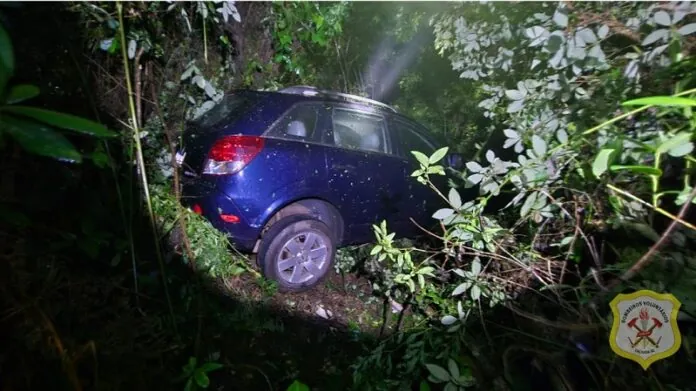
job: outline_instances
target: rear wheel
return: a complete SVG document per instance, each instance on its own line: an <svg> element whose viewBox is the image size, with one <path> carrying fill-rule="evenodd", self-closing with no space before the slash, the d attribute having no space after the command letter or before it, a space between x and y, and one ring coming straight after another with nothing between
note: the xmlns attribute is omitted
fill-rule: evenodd
<svg viewBox="0 0 696 391"><path fill-rule="evenodd" d="M292 215L281 219L274 223L261 239L258 255L259 262L266 277L277 282L281 292L297 292L306 290L315 286L328 274L334 262L336 247L331 229L324 223L308 215Z"/></svg>

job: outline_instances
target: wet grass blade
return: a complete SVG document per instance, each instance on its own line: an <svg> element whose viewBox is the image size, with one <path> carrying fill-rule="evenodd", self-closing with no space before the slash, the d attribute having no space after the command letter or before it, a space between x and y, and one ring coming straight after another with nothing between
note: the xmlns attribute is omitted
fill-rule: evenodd
<svg viewBox="0 0 696 391"><path fill-rule="evenodd" d="M4 112L31 118L37 121L61 128L75 131L81 133L97 137L115 137L116 133L107 129L106 127L96 122L68 114L61 113L49 110L24 106L7 106L0 109Z"/></svg>
<svg viewBox="0 0 696 391"><path fill-rule="evenodd" d="M668 107L691 107L696 106L696 100L693 99L675 96L653 96L651 97L647 97L630 100L622 103L623 106L639 106L646 105Z"/></svg>
<svg viewBox="0 0 696 391"><path fill-rule="evenodd" d="M28 152L43 156L50 157L65 162L78 163L82 163L82 156L75 148L70 141L61 134L50 127L40 123L20 119L9 116L4 116L0 125L7 134L8 134L24 148Z"/></svg>
<svg viewBox="0 0 696 391"><path fill-rule="evenodd" d="M13 74L14 70L14 62L13 47L9 35L0 23L0 65L5 72L6 72L8 77Z"/></svg>
<svg viewBox="0 0 696 391"><path fill-rule="evenodd" d="M40 91L38 87L33 85L23 84L19 85L13 86L10 90L6 100L6 104L14 104L31 99L39 95Z"/></svg>

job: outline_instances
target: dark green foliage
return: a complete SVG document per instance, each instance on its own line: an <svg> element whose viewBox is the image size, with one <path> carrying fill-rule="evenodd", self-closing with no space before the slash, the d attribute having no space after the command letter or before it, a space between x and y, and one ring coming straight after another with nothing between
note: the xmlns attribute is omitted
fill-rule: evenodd
<svg viewBox="0 0 696 391"><path fill-rule="evenodd" d="M7 89L7 82L14 76L15 66L13 48L9 36L1 24L0 27L0 82L0 98L4 98L0 106L0 138L6 133L28 152L38 155L51 157L62 161L80 163L83 157L68 139L56 129L62 129L97 137L113 137L117 135L102 125L86 119L71 115L34 107L18 105L39 95L38 87L27 84L14 85Z"/></svg>
<svg viewBox="0 0 696 391"><path fill-rule="evenodd" d="M579 389L689 389L693 364L696 265L694 211L676 218L694 192L694 46L696 9L685 3L447 3L275 2L105 3L91 2L8 9L14 28L0 29L0 136L4 174L0 186L0 245L0 301L9 310L0 316L0 330L10 339L0 355L1 384L15 389L200 389L357 390L566 389L562 382ZM200 117L234 87L275 88L291 84L310 84L385 100L434 129L448 146L430 155L412 150L421 167L413 173L414 186L428 186L449 205L432 213L441 229L419 242L397 239L385 223L375 221L375 243L341 251L336 269L342 281L312 296L282 295L204 219L180 206L172 155L186 121ZM607 302L614 293L643 288L672 293L682 302L683 347L674 357L655 363L648 372L612 353L607 342L611 320ZM461 173L443 166L445 154L460 151L467 162ZM333 301L332 289L346 291L353 285L367 286L355 300ZM344 312L347 325L321 320L315 307ZM449 175L450 188L433 187L432 175ZM54 15L60 15L65 34L57 35ZM662 242L662 232L676 220L677 228ZM648 262L635 265L660 240ZM616 279L632 268L639 272L624 281ZM359 331L380 329L380 339ZM67 165L90 158L95 165ZM54 23L33 28L38 19Z"/></svg>

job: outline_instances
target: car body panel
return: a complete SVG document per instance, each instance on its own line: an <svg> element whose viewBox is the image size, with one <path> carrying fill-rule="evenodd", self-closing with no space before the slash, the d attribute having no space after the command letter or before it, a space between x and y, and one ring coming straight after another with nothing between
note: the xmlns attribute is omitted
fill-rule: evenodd
<svg viewBox="0 0 696 391"><path fill-rule="evenodd" d="M197 180L184 185L182 191L182 204L187 207L191 207L196 204L201 208L202 214L214 227L227 234L231 239L237 249L241 251L251 251L255 245L258 238L258 232L249 229L248 221L245 221L240 209L234 201L222 192L215 190L216 191L202 190L207 187L206 181ZM240 216L242 220L238 223L227 223L220 218L221 213Z"/></svg>
<svg viewBox="0 0 696 391"><path fill-rule="evenodd" d="M339 213L344 223L342 245L368 242L373 239L372 225L386 219L391 230L402 236L413 236L420 231L410 220L411 216L419 223L432 222L432 209L442 203L437 194L409 175L419 167L410 154L403 149L394 121L407 121L418 133L427 131L409 118L364 104L273 92L243 92L235 93L247 103L237 112L231 109L226 112L222 109L207 118L208 128L205 120L190 124L183 135L182 200L185 206L200 205L203 214L215 227L228 234L233 244L241 251L252 251L266 224L280 209L298 200L317 199L331 204ZM216 176L201 174L209 150L218 138L237 134L264 137L264 146L260 153L236 174ZM356 149L350 149L342 144L346 139L337 140L334 131L344 135L351 122L342 122L350 111L368 117L369 121L357 120L354 134L368 134L378 128L368 128L374 123L384 127L384 137L374 150L361 145ZM316 111L314 132L297 137L282 133L296 112L314 115ZM220 218L221 213L239 216L239 222L227 223ZM425 135L425 139L434 146L438 143ZM384 123L371 121L381 117Z"/></svg>
<svg viewBox="0 0 696 391"><path fill-rule="evenodd" d="M316 189L317 194L323 194L326 186L325 147L297 141L286 141L275 139L266 139L263 151L242 170L236 174L223 177L218 188L229 197L235 200L249 222L251 228L261 229L273 212L273 205L283 204L289 199L303 198L309 189Z"/></svg>

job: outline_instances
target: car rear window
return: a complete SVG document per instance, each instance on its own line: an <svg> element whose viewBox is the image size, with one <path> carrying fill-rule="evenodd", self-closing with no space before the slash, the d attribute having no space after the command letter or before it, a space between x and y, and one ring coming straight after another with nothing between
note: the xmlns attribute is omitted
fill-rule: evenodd
<svg viewBox="0 0 696 391"><path fill-rule="evenodd" d="M304 103L295 106L287 112L268 134L270 136L307 141L319 141L321 135L316 131L319 114L319 105Z"/></svg>
<svg viewBox="0 0 696 391"><path fill-rule="evenodd" d="M220 102L199 118L194 121L194 124L201 128L214 128L225 122L231 122L241 117L247 111L254 101L251 97L239 94L227 94Z"/></svg>

